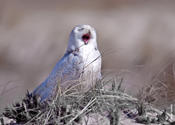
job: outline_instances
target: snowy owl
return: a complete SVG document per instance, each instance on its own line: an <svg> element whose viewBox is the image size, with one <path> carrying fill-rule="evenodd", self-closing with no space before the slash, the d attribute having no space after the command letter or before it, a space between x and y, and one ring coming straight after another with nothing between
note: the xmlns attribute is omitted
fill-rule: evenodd
<svg viewBox="0 0 175 125"><path fill-rule="evenodd" d="M89 25L79 25L75 27L74 27L69 37L68 46L66 51L63 57L59 60L54 68L45 81L38 86L33 92L33 94L38 96L43 100L49 99L50 97L54 96L57 90L55 89L59 86L62 91L74 85L80 84L83 92L86 89L88 89L94 85L96 81L100 79L101 77L101 55L98 49L97 45L96 32L94 28Z"/></svg>

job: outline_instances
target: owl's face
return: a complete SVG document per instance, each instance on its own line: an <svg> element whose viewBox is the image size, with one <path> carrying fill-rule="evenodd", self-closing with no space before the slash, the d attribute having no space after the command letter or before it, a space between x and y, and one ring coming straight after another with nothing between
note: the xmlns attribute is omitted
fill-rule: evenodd
<svg viewBox="0 0 175 125"><path fill-rule="evenodd" d="M78 26L73 29L73 33L75 38L77 41L77 42L81 42L85 44L85 45L89 44L92 40L96 38L96 34L95 29L88 25L80 25Z"/></svg>
<svg viewBox="0 0 175 125"><path fill-rule="evenodd" d="M74 48L77 48L84 45L87 46L97 46L96 39L96 33L95 29L88 25L79 25L75 27L72 31L70 35L69 43L68 47L74 50Z"/></svg>

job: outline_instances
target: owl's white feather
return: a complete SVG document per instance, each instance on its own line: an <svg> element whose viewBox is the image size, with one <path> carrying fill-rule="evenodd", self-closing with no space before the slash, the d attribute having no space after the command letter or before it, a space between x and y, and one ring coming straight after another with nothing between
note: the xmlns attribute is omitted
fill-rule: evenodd
<svg viewBox="0 0 175 125"><path fill-rule="evenodd" d="M66 52L63 57L59 60L46 80L42 83L34 90L33 94L36 95L40 96L42 100L48 99L49 98L55 94L57 86L58 85L64 90L65 88L75 84L79 84L77 82L80 78L84 80L83 83L83 88L88 88L92 87L93 82L101 78L101 55L97 47L96 33L95 29L88 25L79 25L74 28L70 34L69 39L68 46Z"/></svg>

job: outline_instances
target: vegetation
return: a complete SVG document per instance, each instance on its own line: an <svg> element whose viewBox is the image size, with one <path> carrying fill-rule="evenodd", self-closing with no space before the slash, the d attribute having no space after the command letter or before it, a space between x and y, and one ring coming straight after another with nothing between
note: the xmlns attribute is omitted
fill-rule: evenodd
<svg viewBox="0 0 175 125"><path fill-rule="evenodd" d="M155 123L160 124L158 123L165 124L173 124L169 117L168 113L166 111L162 112L157 110L153 108L147 103L140 102L139 100L128 95L122 89L122 79L118 84L115 80L111 80L106 81L104 80L98 81L95 86L86 92L82 93L70 89L63 93L59 90L57 94L53 99L41 102L40 98L31 94L27 93L25 97L22 101L15 104L12 107L6 108L0 118L0 123L2 124L37 124L50 125L54 124L63 125L65 124L70 125L87 125L93 120L90 116L94 117L96 121L99 120L98 117L102 117L98 124L111 125L116 125L121 122L120 117L124 117L128 119L134 120L135 122L144 124ZM105 85L111 85L111 89L105 89Z"/></svg>

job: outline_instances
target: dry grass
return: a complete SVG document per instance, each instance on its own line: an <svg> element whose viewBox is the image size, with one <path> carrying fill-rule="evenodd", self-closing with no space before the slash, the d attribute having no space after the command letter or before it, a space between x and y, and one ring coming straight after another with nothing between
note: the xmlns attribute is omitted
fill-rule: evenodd
<svg viewBox="0 0 175 125"><path fill-rule="evenodd" d="M1 123L8 122L3 118L8 118L12 122L20 124L45 124L43 125L53 124L64 125L62 124L74 125L83 124L83 120L91 113L97 113L105 117L109 121L111 125L117 125L120 121L120 115L122 111L128 118L135 119L136 122L145 123L156 123L170 122L167 118L166 112L164 112L164 119L161 111L157 111L152 108L145 103L142 103L138 100L128 95L121 89L122 83L122 79L118 82L115 80L107 80L103 79L97 82L95 86L86 92L82 93L76 92L70 89L63 93L58 89L57 95L50 100L44 102L40 102L40 98L28 93L28 91L25 97L22 101L17 103L11 107L5 109L4 113L1 116ZM150 112L155 112L160 115L155 116L155 118L148 117L150 116L145 114L149 111ZM112 88L108 89L108 90L103 88L107 85L111 84ZM85 122L88 124L88 121ZM133 111L136 110L136 112Z"/></svg>

